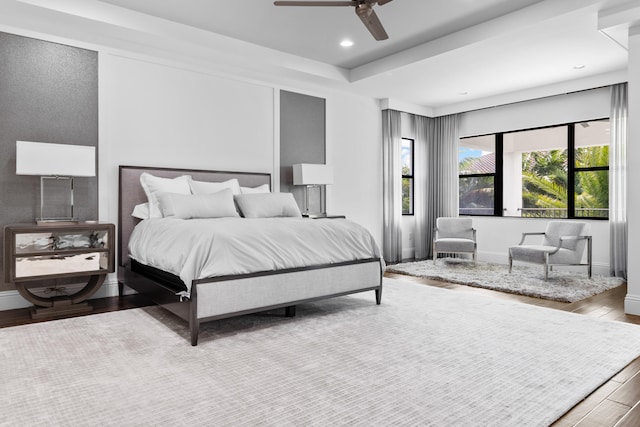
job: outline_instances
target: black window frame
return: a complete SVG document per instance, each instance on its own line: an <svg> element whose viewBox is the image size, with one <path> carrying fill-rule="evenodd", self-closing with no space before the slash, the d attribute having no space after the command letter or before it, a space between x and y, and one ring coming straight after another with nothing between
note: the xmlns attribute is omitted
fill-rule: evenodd
<svg viewBox="0 0 640 427"><path fill-rule="evenodd" d="M401 180L408 179L410 180L410 196L409 194L410 202L410 209L408 213L405 213L403 208L402 216L413 216L415 211L414 206L414 201L415 185L414 187L415 164L414 160L415 156L415 140L412 138L402 137L401 141L410 141L411 157L411 175L406 175L402 172Z"/></svg>
<svg viewBox="0 0 640 427"><path fill-rule="evenodd" d="M554 125L523 129L479 135L468 136L459 139L472 138L491 135L495 135L495 152L496 172L493 174L459 174L459 180L463 178L487 176L494 176L494 215L462 214L458 206L458 214L461 216L495 216L504 217L503 200L503 160L504 156L503 147L503 139L505 134L509 134L544 129L567 127L567 193L568 197L567 204L567 217L562 219L608 220L609 216L604 217L594 216L576 216L575 205L575 178L577 173L584 172L611 170L609 166L576 167L575 162L575 126L581 123L588 122L610 120L609 116L591 119Z"/></svg>
<svg viewBox="0 0 640 427"><path fill-rule="evenodd" d="M503 209L502 206L502 190L503 186L502 181L504 171L503 166L504 162L502 158L502 147L503 133L492 133L490 134L464 137L459 139L472 138L477 138L477 136L481 136L494 135L494 144L495 170L493 173L476 173L458 174L458 181L459 183L461 178L472 178L493 177L493 214L489 215L484 215L468 213L460 213L460 206L458 206L458 214L462 216L481 216L485 217L490 216L502 216Z"/></svg>

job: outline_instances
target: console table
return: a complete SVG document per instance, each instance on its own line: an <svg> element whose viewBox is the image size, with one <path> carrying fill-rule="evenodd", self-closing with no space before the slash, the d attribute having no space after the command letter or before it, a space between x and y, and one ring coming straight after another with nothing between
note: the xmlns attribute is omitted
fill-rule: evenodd
<svg viewBox="0 0 640 427"><path fill-rule="evenodd" d="M22 297L34 304L31 312L32 318L45 318L71 314L90 312L93 308L86 300L94 294L104 282L107 274L115 271L114 242L115 224L80 222L68 224L47 224L43 225L29 224L8 225L4 229L4 264L5 282L13 283ZM34 294L28 286L30 282L62 278L76 278L86 280L84 287L75 293L67 294L54 285L47 288L53 293L50 297Z"/></svg>

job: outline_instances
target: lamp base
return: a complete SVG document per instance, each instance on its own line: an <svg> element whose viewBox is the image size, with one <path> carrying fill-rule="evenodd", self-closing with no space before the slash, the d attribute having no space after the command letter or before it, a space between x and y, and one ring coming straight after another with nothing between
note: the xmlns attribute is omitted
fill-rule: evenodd
<svg viewBox="0 0 640 427"><path fill-rule="evenodd" d="M80 221L76 218L44 218L40 219L36 219L36 224L39 225L69 225L76 224Z"/></svg>

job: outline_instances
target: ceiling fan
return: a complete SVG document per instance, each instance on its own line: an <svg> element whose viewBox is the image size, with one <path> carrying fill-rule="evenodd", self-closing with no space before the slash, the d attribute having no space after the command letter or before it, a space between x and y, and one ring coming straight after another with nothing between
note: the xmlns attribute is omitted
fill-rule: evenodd
<svg viewBox="0 0 640 427"><path fill-rule="evenodd" d="M274 1L274 5L279 6L354 6L356 14L361 20L376 40L387 40L388 36L378 17L372 8L375 3L381 6L393 0L365 0L343 1L300 1L284 0L282 1Z"/></svg>

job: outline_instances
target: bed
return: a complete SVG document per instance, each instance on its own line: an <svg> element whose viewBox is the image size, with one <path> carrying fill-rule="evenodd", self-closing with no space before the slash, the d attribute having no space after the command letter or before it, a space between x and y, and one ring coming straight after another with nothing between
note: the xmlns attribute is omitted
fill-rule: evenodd
<svg viewBox="0 0 640 427"><path fill-rule="evenodd" d="M157 231L154 224L159 222L163 228L172 221L135 219L132 212L147 201L147 195L139 182L142 174L149 174L155 177L174 179L186 175L201 183L220 183L235 179L243 189L271 187L271 175L266 173L229 172L126 166L119 167L118 272L119 291L122 296L125 286L147 296L154 302L188 322L191 344L197 346L200 324L218 319L281 308L287 317L294 317L296 305L310 301L367 291L374 291L376 305L381 303L384 264L370 234L374 250L369 253L362 250L356 255L344 255L340 258L321 249L315 250L310 237L308 246L320 255L318 259L328 259L309 265L297 265L287 258L272 262L274 267L262 268L256 263L257 271L244 272L241 268L211 269L196 267L179 270L157 266L150 262L158 254L145 257L137 253L130 255L130 244L135 252L146 246L140 236L169 234ZM352 234L348 220L321 219L292 219L283 229L301 230L305 227L316 229L330 229L339 241L342 227L346 234ZM225 229L232 230L232 224L251 224L257 230L260 219L235 218L209 222L226 222ZM198 220L174 220L174 224L190 228L199 228ZM236 265L228 259L218 265ZM239 261L244 261L239 251L235 251ZM280 219L267 219L275 224ZM147 246L155 248L159 244L155 243ZM209 255L210 259L215 260L217 256ZM195 258L204 258L198 254Z"/></svg>

